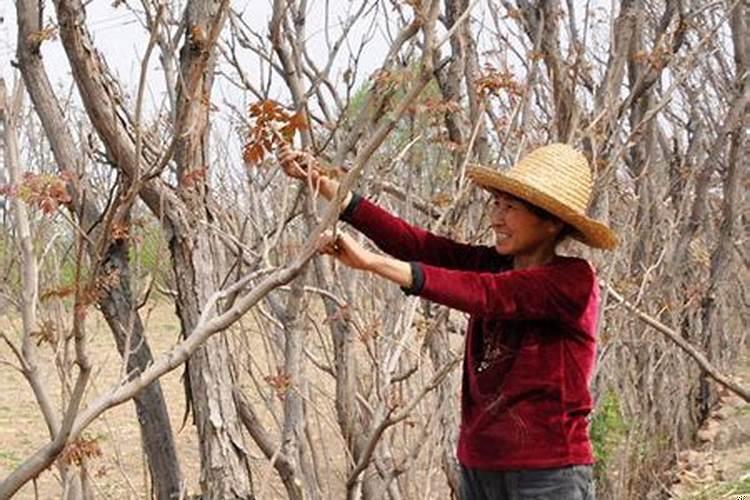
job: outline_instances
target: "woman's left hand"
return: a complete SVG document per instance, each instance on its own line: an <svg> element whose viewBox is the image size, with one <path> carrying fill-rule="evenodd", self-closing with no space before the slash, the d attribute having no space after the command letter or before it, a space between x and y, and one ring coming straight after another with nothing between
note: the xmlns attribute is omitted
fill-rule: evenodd
<svg viewBox="0 0 750 500"><path fill-rule="evenodd" d="M411 287L413 282L412 269L409 263L368 250L349 235L339 231L335 237L331 231L326 231L321 236L318 242L319 253L332 255L343 264L353 269L363 270L374 273L403 287Z"/></svg>
<svg viewBox="0 0 750 500"><path fill-rule="evenodd" d="M355 269L366 270L371 270L378 255L368 250L348 234L338 231L335 237L330 230L323 233L320 238L318 244L319 253L331 255L348 267Z"/></svg>

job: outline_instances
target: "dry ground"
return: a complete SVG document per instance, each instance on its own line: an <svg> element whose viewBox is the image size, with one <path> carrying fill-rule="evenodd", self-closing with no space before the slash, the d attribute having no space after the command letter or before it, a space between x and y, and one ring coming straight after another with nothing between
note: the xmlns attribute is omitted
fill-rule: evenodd
<svg viewBox="0 0 750 500"><path fill-rule="evenodd" d="M133 403L128 402L106 412L85 431L84 436L99 438L103 455L91 462L96 499L130 499L143 498L147 475ZM0 379L3 383L0 392L0 478L4 477L49 439L41 414L28 384L19 372L0 361ZM255 403L262 420L273 432L279 425L264 408L260 392L275 404L280 405L273 392L263 380L263 375L274 373L276 362L269 353L268 339L247 327L254 323L249 314L243 320L247 335L230 332L230 342L235 352L251 353L250 358L257 376L255 382L245 373L240 380L246 394ZM181 381L183 366L160 379L169 409L183 475L186 479L189 494L198 491L199 471L199 457L196 433L191 420L181 429L185 405L184 391ZM322 403L315 407L309 430L314 442L320 443L318 461L324 461L325 486L335 496L343 492L344 446L337 428L332 397L321 396ZM89 354L95 369L87 397L91 399L105 391L120 378L121 361L108 327L98 312L92 311L86 322L90 338ZM147 338L155 357L167 351L178 339L179 323L171 303L163 301L142 309ZM431 447L418 474L419 484L409 485L404 498L419 498L426 490L433 499L447 497L446 486L439 467L439 459ZM251 445L250 454L256 493L260 500L287 498L275 473L257 448ZM41 358L39 363L45 385L54 389L55 404L60 408L59 382L49 345L40 348ZM61 488L56 471L52 468L42 473L36 481L40 499L60 498ZM333 394L333 379L310 366L309 374L315 381L313 390ZM0 316L0 329L17 342L20 332L20 320L15 316ZM17 364L8 347L0 343L0 360ZM33 485L29 482L15 498L34 499ZM416 431L404 427L404 432L416 437ZM314 350L316 340L312 337L307 347ZM457 350L462 339L457 335ZM435 408L425 404L428 412Z"/></svg>
<svg viewBox="0 0 750 500"><path fill-rule="evenodd" d="M105 413L84 432L86 436L100 438L103 455L91 463L97 498L141 498L146 471L140 444L140 436L133 403L128 402ZM0 365L0 378L3 382L0 392L0 477L4 477L35 450L49 439L42 417L29 386L21 374L6 365ZM87 330L91 335L90 354L95 370L88 398L104 391L118 380L121 363L108 327L98 313L92 313L87 320ZM152 349L156 354L166 351L178 338L178 322L171 307L165 303L152 310L147 321L147 336ZM186 425L176 436L178 452L188 485L193 490L197 484L198 456L194 426ZM184 410L184 397L181 383L182 367L161 378L162 387L169 406L173 429L179 430ZM59 379L52 361L50 349L41 349L40 367L46 387L55 388L55 397L59 408ZM39 498L58 498L61 491L57 475L51 468L38 477ZM17 340L20 330L19 320L0 319L0 328ZM16 497L20 499L34 498L32 486L30 482ZM1 359L15 362L5 345L0 351Z"/></svg>
<svg viewBox="0 0 750 500"><path fill-rule="evenodd" d="M750 406L727 394L699 435L701 442L695 449L683 452L676 475L680 480L672 489L673 498L696 500L735 499L737 493L750 493L738 490L750 485ZM96 497L110 499L142 498L147 474L141 449L139 432L132 402L128 402L107 412L87 429L85 436L99 438L103 455L91 463ZM0 478L4 477L48 439L47 431L31 391L21 374L5 363L0 363ZM161 378L161 382L169 408L183 473L189 491L197 491L199 467L198 449L195 430L190 421L180 430L185 406L181 367ZM98 313L92 313L87 321L87 328L91 335L90 354L95 366L95 372L88 397L93 397L104 391L118 380L121 362L108 328ZM170 348L178 339L178 322L171 304L163 302L151 306L146 316L148 341L157 356ZM255 482L261 498L286 498L275 475L268 467L268 463L254 447L251 452ZM50 352L47 348L41 350L40 366L46 387L55 388L54 398L59 408L59 383ZM59 498L61 489L56 473L51 469L41 474L37 482L39 499ZM325 428L334 424L325 417L314 432L315 438L328 440L329 461L338 463L344 460L339 447ZM259 353L255 361L272 366L262 353L267 351L259 335L249 335L246 345L239 347ZM21 321L0 316L0 329L17 341ZM442 479L436 465L431 471L431 498L439 498L447 493L439 489ZM750 383L750 355L740 359L737 374L745 384ZM35 498L33 484L27 484L15 498L30 499ZM0 361L16 363L6 345L0 346ZM334 476L328 479L335 484L339 478ZM246 394L258 393L249 387Z"/></svg>
<svg viewBox="0 0 750 500"><path fill-rule="evenodd" d="M685 450L679 454L676 475L677 482L672 486L671 491L675 498L683 500L725 500L750 499L750 405L735 394L724 391L718 403L697 434L697 443L693 449ZM735 377L744 387L750 384L750 352L746 351L744 355L738 359Z"/></svg>

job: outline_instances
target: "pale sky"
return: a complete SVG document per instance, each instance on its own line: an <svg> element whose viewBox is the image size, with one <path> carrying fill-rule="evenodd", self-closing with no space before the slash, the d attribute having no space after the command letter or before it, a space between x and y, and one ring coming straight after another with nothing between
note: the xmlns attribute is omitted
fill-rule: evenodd
<svg viewBox="0 0 750 500"><path fill-rule="evenodd" d="M112 0L92 0L87 7L87 24L99 50L103 53L110 67L131 93L135 94L141 61L147 42L147 34L132 13L122 7L114 9ZM0 69L0 76L11 82L15 73L10 63L15 57L16 35L16 14L13 0L0 0ZM66 56L59 40L43 42L42 51L45 65L53 83L69 84L71 80ZM231 5L236 11L241 12L246 23L261 33L266 34L271 11L271 0L234 0ZM313 58L322 61L325 50L322 31L324 1L310 1L310 14L308 18L308 45ZM368 54L379 53L380 57L364 57L361 61L362 71L359 76L363 79L380 64L387 46L384 37L377 34L371 43L372 47ZM152 69L147 82L154 100L165 89L156 50L151 54ZM364 26L352 30L349 38L355 46L364 31ZM257 59L249 55L246 70L251 74L257 70ZM46 21L45 25L52 24L54 12L51 2L47 2ZM336 7L352 4L348 1L334 0L330 3ZM333 8L331 15L333 19L346 12ZM346 49L338 56L342 63L346 60ZM130 4L137 6L141 3L130 0ZM340 72L333 71L334 78ZM317 52L316 47L322 48Z"/></svg>
<svg viewBox="0 0 750 500"><path fill-rule="evenodd" d="M95 40L96 45L130 96L136 96L141 61L146 47L148 34L131 12L124 7L114 8L112 0L90 0L87 9L87 25ZM309 13L307 17L308 48L312 58L322 66L328 53L323 32L325 5L329 4L333 38L338 34L337 19L346 17L346 9L360 3L347 0L309 0ZM378 7L375 34L361 60L357 77L360 84L381 65L388 46L384 26L388 22L394 23L396 14L386 1L372 0ZM214 130L230 131L232 115L227 108L245 109L248 103L255 100L253 96L239 91L224 78L217 78L211 102L219 108L219 113L214 114ZM16 34L15 0L0 0L0 75L10 84L15 73L9 62L15 57ZM58 39L44 42L42 46L43 59L58 96L69 95L72 84L68 62ZM241 13L244 21L263 36L267 36L272 0L232 0L231 5L234 10ZM165 83L158 59L158 48L152 53L144 104L144 119L148 120L165 98ZM487 14L487 2L481 0L474 4L472 15L472 28L480 44L480 60L491 62L496 56L488 52L488 44L497 42L492 36L486 36L490 25ZM259 58L248 50L241 55L243 67L251 81L257 85L259 81ZM348 59L348 49L345 45L340 52L331 74L332 83L343 86L342 75ZM370 25L365 18L357 23L349 34L347 41L354 51ZM590 0L593 11L601 10L600 21L606 26L611 18L603 0ZM272 97L286 104L291 102L279 78L275 76L278 85L272 87ZM54 9L52 2L46 1L45 25L53 25ZM602 43L606 55L606 39L597 41L589 38L590 47L596 42ZM589 2L575 2L576 9L584 9ZM128 5L140 8L140 1L128 0ZM576 12L579 25L583 17L582 12ZM225 64L221 69L232 72Z"/></svg>
<svg viewBox="0 0 750 500"><path fill-rule="evenodd" d="M113 7L114 0L89 0L87 8L87 24L99 49L104 55L111 68L131 93L135 94L141 60L147 41L147 33L126 7ZM308 0L309 12L306 19L308 38L307 43L311 56L322 63L327 52L323 32L325 5L329 4L332 29L332 36L336 36L336 19L346 15L346 10L360 3L349 0ZM10 64L15 55L16 37L15 0L0 0L0 77L4 77L7 82L12 81L14 73ZM392 7L379 0L370 0L378 4L377 17L379 25L365 55L360 61L361 70L358 75L361 82L381 64L388 46L383 27L390 20L394 22L395 14ZM242 14L243 20L250 26L265 36L270 18L272 0L231 0L231 7ZM70 83L69 67L59 39L43 43L42 50L45 64L53 82ZM587 4L606 26L615 13L607 0L574 1L577 22L580 26ZM490 28L487 13L488 6L486 1L480 0L474 4L472 12L472 26L479 41L481 50L488 49L486 37L480 34ZM155 50L152 56L152 69L148 82L154 100L160 101L159 94L165 89ZM349 44L355 48L368 27L367 20L362 20L353 27L348 37ZM339 77L338 84L347 59L347 50L344 46L337 59L338 68L334 67L331 77ZM53 25L55 14L52 2L46 1L45 25ZM256 57L248 52L246 71L257 74L258 65ZM137 0L127 0L128 4L140 10L141 1ZM591 44L607 40L594 40L590 37L587 42ZM228 89L216 88L217 92L233 92ZM410 12L410 8L403 2L405 12Z"/></svg>
<svg viewBox="0 0 750 500"><path fill-rule="evenodd" d="M136 96L141 62L148 40L148 34L131 11L123 7L113 8L113 0L91 0L87 8L87 25L99 50L104 56L112 72L116 75L131 98ZM234 128L234 117L229 108L244 109L256 99L252 94L242 92L221 77L215 81L212 103L220 109L213 116L213 130L225 137L232 136ZM17 72L10 63L15 57L16 35L16 16L14 0L0 0L0 74L10 87ZM43 60L58 97L68 96L73 84L66 55L58 38L42 44ZM323 32L325 0L311 0L307 22L308 44L311 57L323 66L328 53ZM158 57L158 47L151 54L144 104L144 119L148 120L166 99L166 88ZM244 22L266 37L271 13L271 0L232 0L231 7L242 15ZM383 31L377 29L366 55L361 58L357 78L359 83L364 82L370 74L381 65L388 46ZM352 3L347 0L329 0L332 37L336 37L340 29L335 20L345 16ZM246 49L241 55L244 70L253 84L260 87L259 58ZM349 51L343 46L331 73L333 84L341 84ZM367 28L361 21L349 32L348 41L354 51ZM271 87L272 97L287 105L290 99L278 76L274 75L277 84ZM240 140L230 139L230 154L241 162ZM53 24L54 8L51 2L46 2L45 26ZM129 5L140 7L140 1L128 0ZM78 101L77 92L73 91L74 101ZM228 36L228 22L223 33ZM232 72L225 64L221 69Z"/></svg>

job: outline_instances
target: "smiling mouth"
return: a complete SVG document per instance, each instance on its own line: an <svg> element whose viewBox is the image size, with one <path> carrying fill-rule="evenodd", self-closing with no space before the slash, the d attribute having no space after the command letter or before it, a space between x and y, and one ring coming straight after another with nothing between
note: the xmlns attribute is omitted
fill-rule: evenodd
<svg viewBox="0 0 750 500"><path fill-rule="evenodd" d="M503 241L510 238L510 236L509 234L497 231L496 232L496 239L499 241Z"/></svg>

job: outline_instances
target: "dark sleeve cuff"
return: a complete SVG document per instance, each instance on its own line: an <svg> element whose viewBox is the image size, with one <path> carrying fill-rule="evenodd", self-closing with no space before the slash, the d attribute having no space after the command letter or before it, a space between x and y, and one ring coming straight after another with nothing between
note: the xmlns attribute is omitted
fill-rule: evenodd
<svg viewBox="0 0 750 500"><path fill-rule="evenodd" d="M339 219L350 223L355 211L362 199L360 195L355 192L352 192L352 196L348 204L345 208L341 213Z"/></svg>
<svg viewBox="0 0 750 500"><path fill-rule="evenodd" d="M410 262L411 271L412 277L412 282L410 287L401 287L402 291L407 295L418 295L423 291L425 281L424 274L421 264L417 262Z"/></svg>

